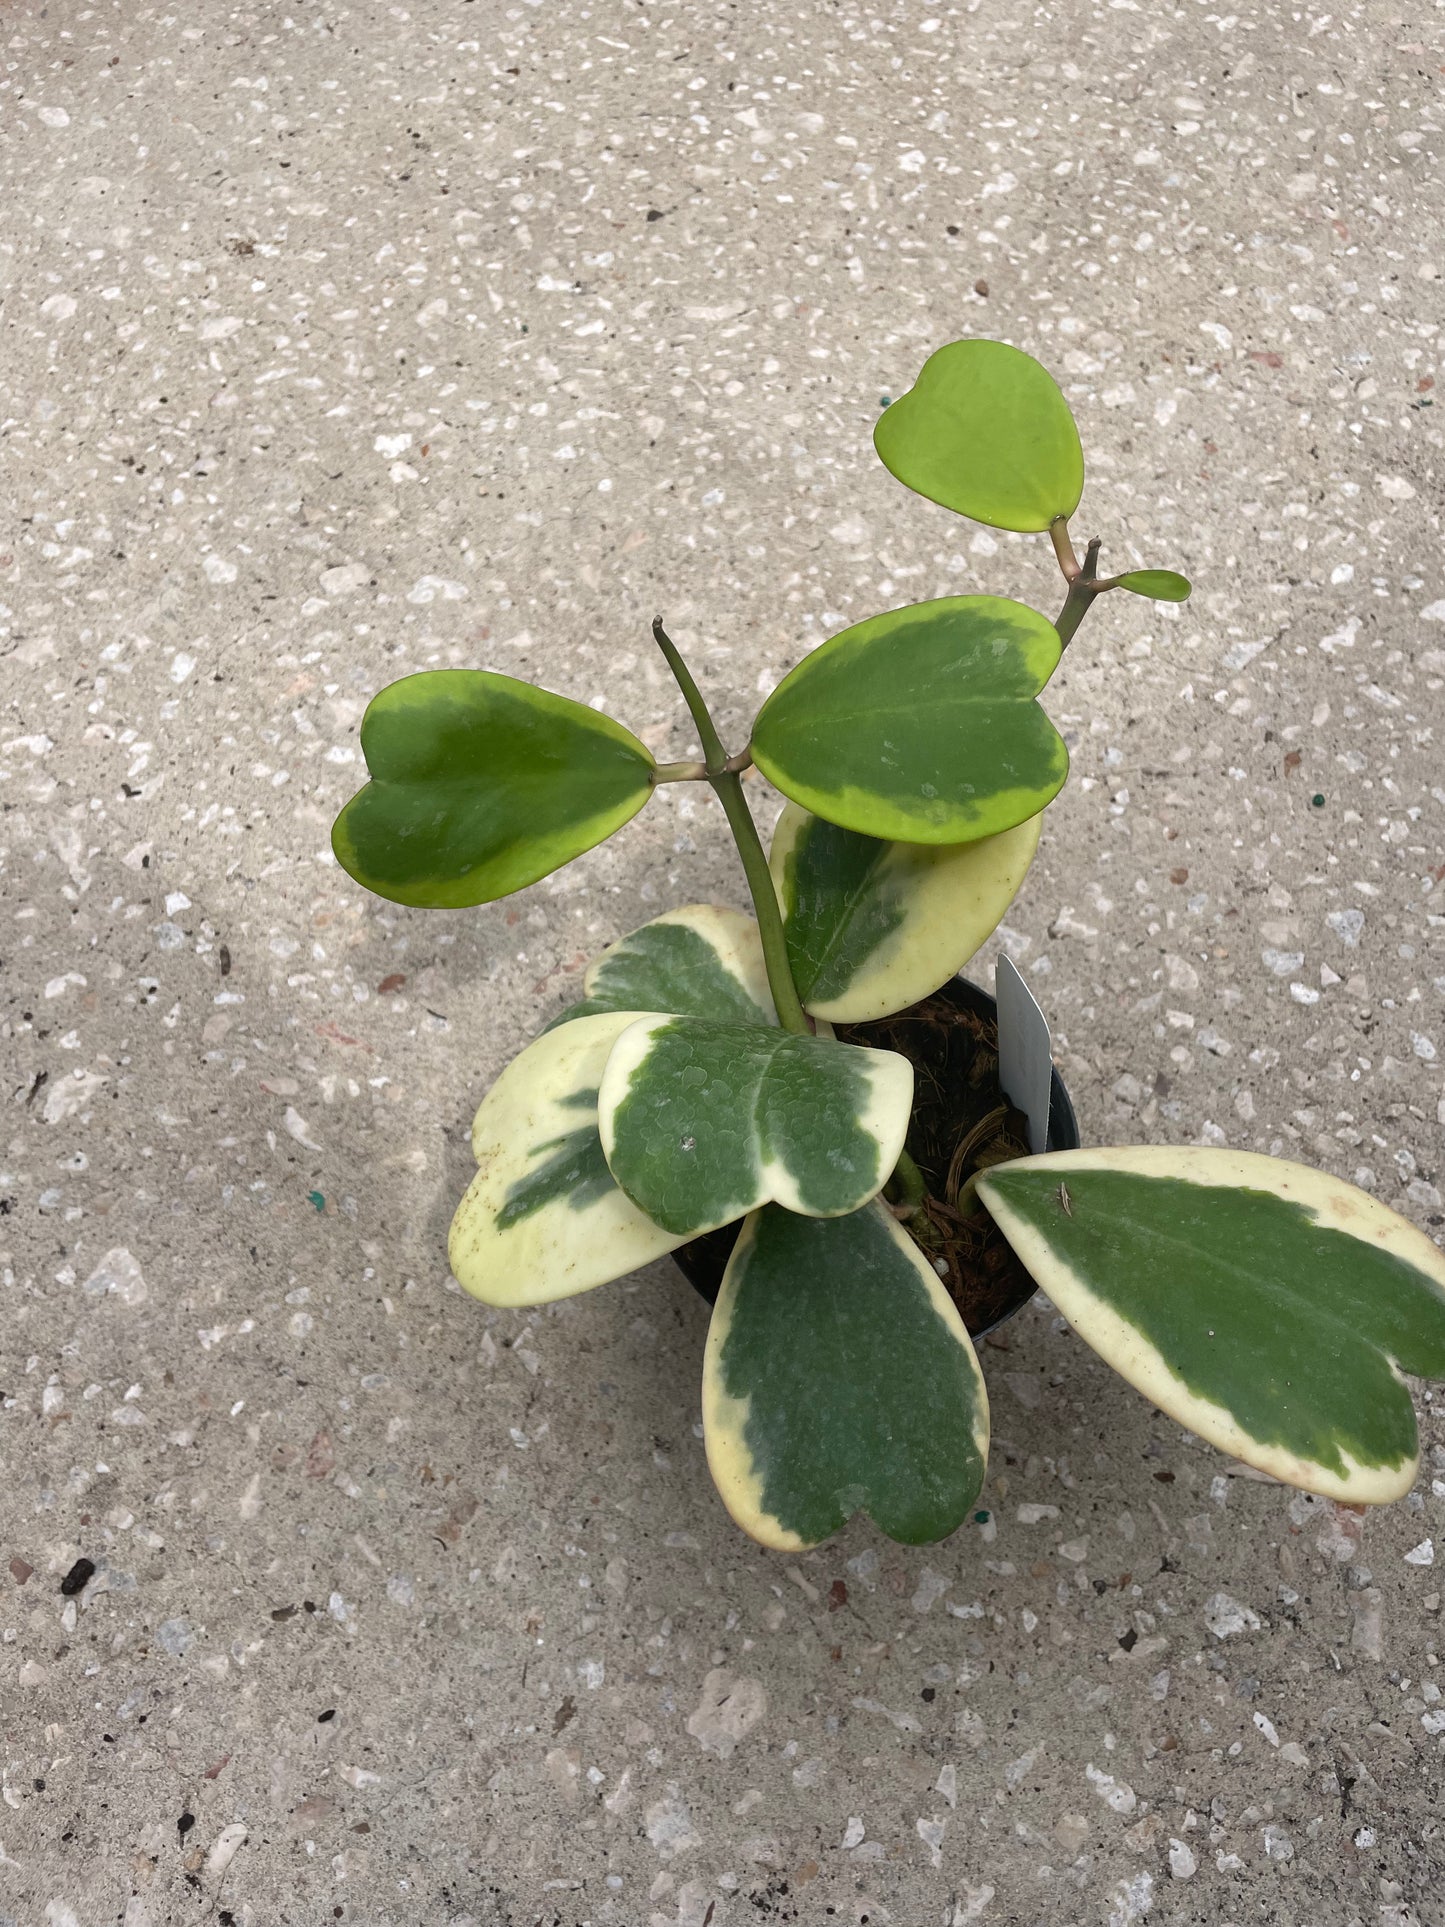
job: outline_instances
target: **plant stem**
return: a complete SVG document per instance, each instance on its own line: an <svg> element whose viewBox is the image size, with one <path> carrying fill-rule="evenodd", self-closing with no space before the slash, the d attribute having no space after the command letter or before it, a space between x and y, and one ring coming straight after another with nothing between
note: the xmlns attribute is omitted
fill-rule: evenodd
<svg viewBox="0 0 1445 1927"><path fill-rule="evenodd" d="M655 766L653 774L654 785L693 780L705 780L708 774L706 764L699 761L680 761Z"/></svg>
<svg viewBox="0 0 1445 1927"><path fill-rule="evenodd" d="M1055 518L1049 527L1049 535L1062 572L1067 582L1072 583L1081 572L1069 532L1067 518L1061 515Z"/></svg>
<svg viewBox="0 0 1445 1927"><path fill-rule="evenodd" d="M1065 602L1054 625L1063 647L1067 647L1097 595L1114 586L1112 580L1101 583L1096 579L1100 538L1090 540L1082 568L1074 561L1074 573L1064 570L1070 585ZM1055 547L1063 567L1060 537L1055 535L1055 530L1060 528L1062 542L1067 546L1070 559L1073 554L1066 527L1056 523L1049 532L1055 537Z"/></svg>
<svg viewBox="0 0 1445 1927"><path fill-rule="evenodd" d="M905 1148L900 1153L892 1177L892 1183L896 1186L898 1195L895 1201L901 1212L907 1206L907 1215L911 1216L923 1205L926 1195L926 1185L922 1172Z"/></svg>
<svg viewBox="0 0 1445 1927"><path fill-rule="evenodd" d="M653 635L680 689L696 727L705 758L705 773L709 778L727 764L728 757L704 700L678 650L666 633L660 617L654 617L652 624Z"/></svg>
<svg viewBox="0 0 1445 1927"><path fill-rule="evenodd" d="M739 758L729 758L702 696L674 644L666 634L660 618L653 619L653 635L677 681L693 719L706 759L701 772L723 805L754 903L770 989L781 1027L796 1034L812 1034L814 1028L802 1007L790 970L784 926L765 853L743 791Z"/></svg>
<svg viewBox="0 0 1445 1927"><path fill-rule="evenodd" d="M721 770L708 779L727 816L749 886L757 916L768 979L779 1021L784 1029L799 1034L812 1034L813 1028L803 1009L789 967L785 932L774 886L758 832L744 795L740 774Z"/></svg>

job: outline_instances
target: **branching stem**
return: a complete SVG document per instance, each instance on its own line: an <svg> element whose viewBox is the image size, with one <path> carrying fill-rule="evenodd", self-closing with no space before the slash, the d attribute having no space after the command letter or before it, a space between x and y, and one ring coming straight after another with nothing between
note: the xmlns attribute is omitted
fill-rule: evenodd
<svg viewBox="0 0 1445 1927"><path fill-rule="evenodd" d="M1101 583L1097 577L1098 556L1101 544L1098 537L1089 542L1083 564L1078 565L1064 520L1060 519L1051 525L1050 532L1061 567L1069 584L1068 593L1055 625L1063 647L1067 647L1097 595L1114 586L1112 578Z"/></svg>

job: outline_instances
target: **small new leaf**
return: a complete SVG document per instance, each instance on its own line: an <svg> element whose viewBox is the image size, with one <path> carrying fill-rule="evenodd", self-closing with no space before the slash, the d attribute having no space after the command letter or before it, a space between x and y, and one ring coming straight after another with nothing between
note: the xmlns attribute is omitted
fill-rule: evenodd
<svg viewBox="0 0 1445 1927"><path fill-rule="evenodd" d="M1116 585L1142 597L1169 602L1182 602L1188 599L1192 591L1192 586L1188 579L1176 572L1165 570L1135 570L1118 576Z"/></svg>

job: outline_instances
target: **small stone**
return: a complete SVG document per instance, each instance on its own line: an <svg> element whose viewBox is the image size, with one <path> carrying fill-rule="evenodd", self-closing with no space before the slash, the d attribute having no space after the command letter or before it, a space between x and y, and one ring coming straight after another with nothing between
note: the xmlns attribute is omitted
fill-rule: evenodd
<svg viewBox="0 0 1445 1927"><path fill-rule="evenodd" d="M183 1617L174 1617L159 1624L156 1633L157 1641L165 1652L175 1657L184 1657L194 1642L194 1632L188 1620Z"/></svg>
<svg viewBox="0 0 1445 1927"><path fill-rule="evenodd" d="M735 1676L720 1667L708 1672L704 1679L701 1700L687 1720L687 1729L704 1750L726 1759L731 1757L740 1741L763 1719L767 1709L766 1693L759 1679Z"/></svg>
<svg viewBox="0 0 1445 1927"><path fill-rule="evenodd" d="M1171 1838L1168 1860L1171 1877L1177 1880L1185 1880L1193 1877L1197 1870L1197 1858L1189 1846L1178 1838Z"/></svg>
<svg viewBox="0 0 1445 1927"><path fill-rule="evenodd" d="M1221 1590L1207 1599L1204 1610L1205 1622L1212 1635L1221 1640L1248 1631L1259 1631L1262 1622L1255 1612Z"/></svg>

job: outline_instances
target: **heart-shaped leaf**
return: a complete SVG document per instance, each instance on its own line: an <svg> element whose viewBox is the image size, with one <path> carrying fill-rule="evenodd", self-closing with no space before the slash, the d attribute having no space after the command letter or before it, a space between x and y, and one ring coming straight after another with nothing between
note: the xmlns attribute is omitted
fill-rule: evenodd
<svg viewBox="0 0 1445 1927"><path fill-rule="evenodd" d="M1078 508L1085 470L1079 437L1070 409L1055 381L1036 359L994 340L968 340L947 344L928 358L914 386L881 414L873 435L879 457L897 478L920 495L978 521L1014 532L1039 532Z"/></svg>
<svg viewBox="0 0 1445 1927"><path fill-rule="evenodd" d="M1400 1373L1445 1377L1445 1257L1423 1233L1373 1198L1341 1180L1283 1160L1225 1150L1154 1146L1080 1151L1029 1158L995 1168L979 1179L977 1192L1024 1264L1086 1342L1168 1414L1226 1452L1286 1482L1349 1503L1383 1503L1409 1490L1419 1461L1415 1417Z"/></svg>
<svg viewBox="0 0 1445 1927"><path fill-rule="evenodd" d="M534 1305L589 1290L668 1253L684 1240L662 1230L631 1203L610 1175L597 1130L597 1089L616 1039L636 1021L637 1012L610 1012L584 1018L535 1040L503 1072L482 1102L473 1125L472 1146L479 1168L452 1221L449 1243L450 1266L459 1283L484 1302L500 1306Z"/></svg>
<svg viewBox="0 0 1445 1927"><path fill-rule="evenodd" d="M332 830L333 849L346 872L378 896L416 907L462 907L489 901L525 887L605 839L637 813L651 793L654 762L648 750L622 726L586 706L490 671L440 670L411 675L382 689L366 710L360 738L372 780L344 807Z"/></svg>
<svg viewBox="0 0 1445 1927"><path fill-rule="evenodd" d="M1186 601L1192 592L1192 585L1183 575L1167 570L1136 570L1120 575L1117 579L1117 585L1137 595L1151 599L1172 602Z"/></svg>
<svg viewBox="0 0 1445 1927"><path fill-rule="evenodd" d="M817 1544L863 1509L888 1537L912 1545L944 1539L965 1520L981 1489L990 1435L987 1396L976 1356L960 1317L925 1256L886 1210L875 1202L843 1218L804 1219L772 1205L749 1218L737 1242L712 1316L703 1367L703 1423L709 1467L728 1511L742 1529L764 1545L787 1551Z"/></svg>
<svg viewBox="0 0 1445 1927"><path fill-rule="evenodd" d="M869 619L827 640L803 660L767 699L755 722L751 755L782 794L828 821L880 839L933 844L969 842L1007 830L1039 813L1063 785L1069 764L1066 746L1036 698L1058 663L1062 646L1052 622L1020 603L997 597L971 595L925 602Z"/></svg>
<svg viewBox="0 0 1445 1927"><path fill-rule="evenodd" d="M600 1011L621 1009L703 1017L720 1021L765 1025L776 1024L757 921L732 909L714 905L692 905L665 913L607 948L591 964L584 979L584 999L552 1020L555 1025Z"/></svg>
<svg viewBox="0 0 1445 1927"><path fill-rule="evenodd" d="M910 1007L951 979L994 931L1017 892L1038 846L1041 815L995 836L960 845L928 845L882 841L833 825L789 802L774 831L769 862L784 914L791 973L807 1011L835 1022L866 1022Z"/></svg>
<svg viewBox="0 0 1445 1927"><path fill-rule="evenodd" d="M890 1175L903 1147L913 1091L913 1066L899 1054L773 1029L649 1015L624 1032L612 1050L600 1087L598 1109L603 1148L613 1176L644 1213L665 1229L686 1239L729 1222L772 1200L807 1215L834 1216L852 1211L878 1191Z"/></svg>

